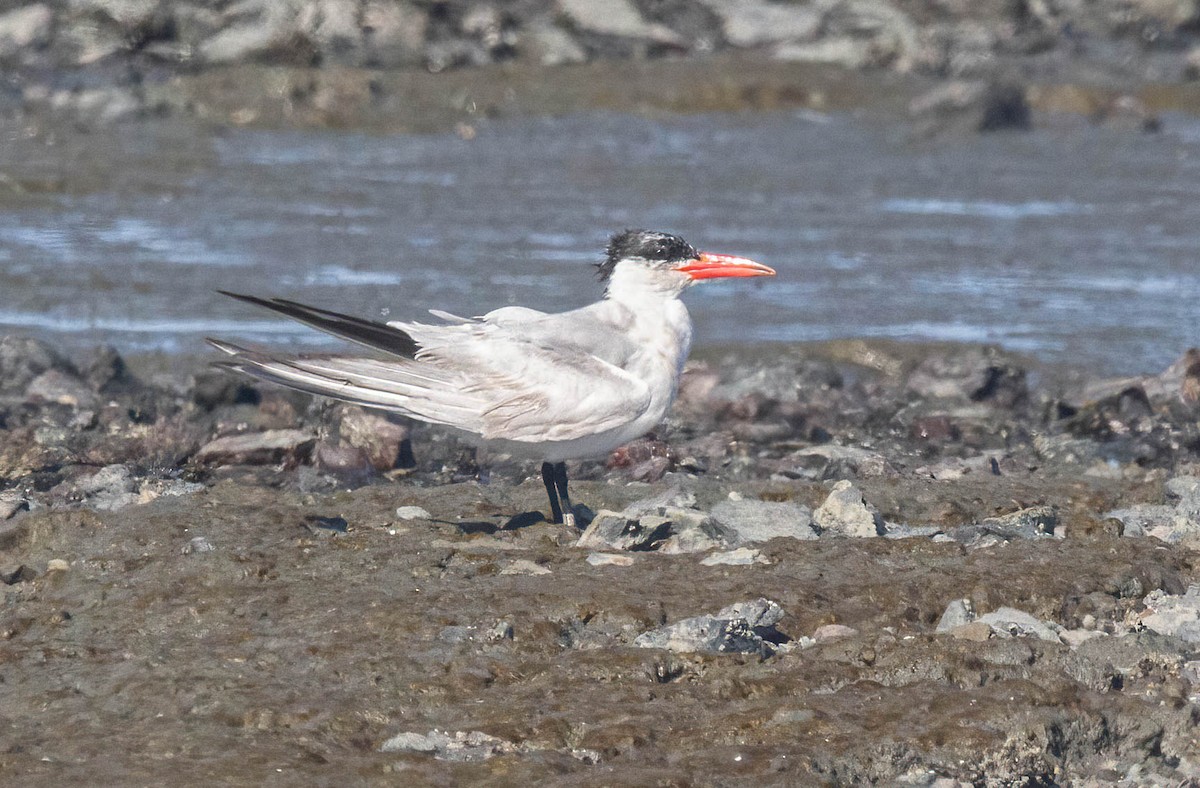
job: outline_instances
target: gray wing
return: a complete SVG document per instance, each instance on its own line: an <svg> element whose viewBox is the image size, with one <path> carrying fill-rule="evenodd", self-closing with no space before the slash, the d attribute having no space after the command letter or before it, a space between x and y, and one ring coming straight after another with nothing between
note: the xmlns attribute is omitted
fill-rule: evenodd
<svg viewBox="0 0 1200 788"><path fill-rule="evenodd" d="M574 440L617 428L641 415L651 403L647 385L621 367L634 351L619 329L619 311L601 309L603 303L572 312L550 315L526 309L508 308L471 321L455 317L450 325L399 323L358 325L353 318L305 307L304 315L337 323L317 326L341 336L348 324L360 335L351 338L390 353L383 359L333 355L281 356L252 350L210 339L212 345L231 357L223 366L282 385L359 404L394 411L424 421L458 427L485 437L519 441ZM403 337L417 349L411 356L397 352L395 336ZM279 311L278 302L261 303ZM393 333L376 334L381 327ZM286 301L287 308L303 307Z"/></svg>

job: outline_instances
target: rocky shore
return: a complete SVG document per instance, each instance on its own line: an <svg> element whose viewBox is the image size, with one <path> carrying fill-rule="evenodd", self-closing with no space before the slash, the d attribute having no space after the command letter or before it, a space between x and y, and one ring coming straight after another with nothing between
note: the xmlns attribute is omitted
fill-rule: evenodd
<svg viewBox="0 0 1200 788"><path fill-rule="evenodd" d="M540 519L544 496L534 465L481 456L435 429L247 383L191 362L126 361L110 348L69 359L48 344L12 336L0 339L0 608L1 776L20 785L151 783L179 773L217 784L404 781L408 784L824 783L1181 785L1200 778L1200 464L1200 354L1191 350L1162 374L1118 381L1053 370L991 347L848 342L772 347L760 358L713 348L690 364L675 411L658 433L572 472L585 530L573 532Z"/></svg>
<svg viewBox="0 0 1200 788"><path fill-rule="evenodd" d="M732 109L783 106L872 106L896 91L920 113L996 104L991 92L1000 89L1037 109L1068 111L1135 124L1151 123L1160 110L1200 108L1200 7L1192 0L1154 0L946 2L942 0L817 0L811 3L764 0L523 0L519 2L463 2L452 0L252 0L187 3L173 0L83 0L79 2L7 3L0 15L0 62L5 70L0 109L7 116L63 118L97 124L166 114L236 125L294 125L396 129L444 128L489 115L534 111L563 112L585 107L696 109ZM1022 116L1001 112L1005 125L1022 125Z"/></svg>

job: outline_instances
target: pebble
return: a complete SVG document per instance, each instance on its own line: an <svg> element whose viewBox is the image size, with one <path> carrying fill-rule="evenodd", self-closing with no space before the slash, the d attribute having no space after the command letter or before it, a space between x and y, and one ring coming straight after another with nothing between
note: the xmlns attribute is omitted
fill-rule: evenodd
<svg viewBox="0 0 1200 788"><path fill-rule="evenodd" d="M758 550L742 547L728 551L713 553L701 560L701 564L707 566L730 565L770 564L769 560L762 556Z"/></svg>
<svg viewBox="0 0 1200 788"><path fill-rule="evenodd" d="M956 639L974 642L984 642L991 638L993 630L986 622L976 621L959 626L949 630L949 634Z"/></svg>
<svg viewBox="0 0 1200 788"><path fill-rule="evenodd" d="M463 762L472 762L486 760L494 756L516 752L519 748L511 742L478 731L462 732L445 732L434 729L427 734L409 733L401 733L385 741L379 748L379 752L413 752L429 754L440 760Z"/></svg>
<svg viewBox="0 0 1200 788"><path fill-rule="evenodd" d="M534 576L551 574L552 570L533 561L526 559L518 559L510 563L500 571L500 575L529 575Z"/></svg>
<svg viewBox="0 0 1200 788"><path fill-rule="evenodd" d="M397 508L395 514L398 519L403 520L432 520L432 515L425 509L421 507L412 505L402 506Z"/></svg>
<svg viewBox="0 0 1200 788"><path fill-rule="evenodd" d="M848 626L834 623L835 624L828 624L818 627L813 633L811 638L818 643L827 643L853 636L858 634L858 630Z"/></svg>
<svg viewBox="0 0 1200 788"><path fill-rule="evenodd" d="M70 564L66 560L60 559L50 559L47 564L47 573L52 572L64 572L70 570Z"/></svg>
<svg viewBox="0 0 1200 788"><path fill-rule="evenodd" d="M875 537L884 533L882 518L876 510L866 504L860 491L849 480L842 480L835 484L826 500L813 514L813 519L820 530L843 536L856 537Z"/></svg>
<svg viewBox="0 0 1200 788"><path fill-rule="evenodd" d="M641 634L634 641L634 645L643 648L654 648L683 653L707 652L712 653L757 653L766 657L776 651L776 642L788 640L775 629L775 625L783 616L783 609L779 604L764 598L733 604L712 615L705 615L688 618Z"/></svg>
<svg viewBox="0 0 1200 788"><path fill-rule="evenodd" d="M717 503L710 512L711 517L731 532L737 544L761 542L780 537L807 540L819 538L812 526L813 520L812 512L808 507L790 502L772 502L757 500L728 500Z"/></svg>
<svg viewBox="0 0 1200 788"><path fill-rule="evenodd" d="M1192 584L1183 595L1170 595L1160 589L1154 590L1143 599L1146 610L1136 617L1135 623L1160 634L1179 638L1191 645L1200 645L1200 584Z"/></svg>
<svg viewBox="0 0 1200 788"><path fill-rule="evenodd" d="M29 503L26 499L19 497L0 496L0 521L11 519L19 512L29 510Z"/></svg>
<svg viewBox="0 0 1200 788"><path fill-rule="evenodd" d="M1002 637L1011 637L1034 636L1050 642L1062 642L1059 633L1062 629L1054 624L1040 620L1028 613L1011 607L1002 607L992 612L978 617L974 623L982 623L988 625L994 633Z"/></svg>
<svg viewBox="0 0 1200 788"><path fill-rule="evenodd" d="M237 464L259 465L264 464L269 465L284 462L300 462L308 456L316 442L316 437L307 431L292 429L279 429L247 434L232 435L218 438L201 447L195 456L196 461L222 465Z"/></svg>
<svg viewBox="0 0 1200 788"><path fill-rule="evenodd" d="M969 600L965 598L951 601L947 606L940 619L936 628L937 633L949 632L957 628L970 623L975 619L974 611Z"/></svg>
<svg viewBox="0 0 1200 788"><path fill-rule="evenodd" d="M631 566L634 562L634 558L628 555L624 555L607 553L590 553L585 560L592 566Z"/></svg>
<svg viewBox="0 0 1200 788"><path fill-rule="evenodd" d="M181 548L182 554L186 555L196 553L203 553L215 551L215 547L205 536L196 536L189 540L189 542Z"/></svg>

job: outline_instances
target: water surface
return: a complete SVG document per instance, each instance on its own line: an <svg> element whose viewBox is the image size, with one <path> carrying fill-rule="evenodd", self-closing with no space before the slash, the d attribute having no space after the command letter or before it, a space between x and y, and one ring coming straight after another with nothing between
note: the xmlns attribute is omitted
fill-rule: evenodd
<svg viewBox="0 0 1200 788"><path fill-rule="evenodd" d="M778 268L777 279L707 284L688 293L700 343L814 340L857 336L993 342L1055 361L1090 364L1111 372L1157 371L1200 337L1200 123L1169 116L1164 134L1141 135L1084 126L946 140L916 139L906 127L871 125L852 116L801 112L645 119L608 113L484 123L471 141L452 134L376 136L328 132L231 131L178 141L133 125L104 154L127 174L91 191L39 197L0 214L0 331L27 331L73 347L109 341L124 351L199 352L204 334L283 344L329 345L319 334L215 295L215 287L289 297L369 317L420 318L428 306L471 316L508 303L558 310L584 305L602 292L591 271L610 232L632 226L678 231L700 248L748 255ZM186 166L170 166L175 144L204 153Z"/></svg>

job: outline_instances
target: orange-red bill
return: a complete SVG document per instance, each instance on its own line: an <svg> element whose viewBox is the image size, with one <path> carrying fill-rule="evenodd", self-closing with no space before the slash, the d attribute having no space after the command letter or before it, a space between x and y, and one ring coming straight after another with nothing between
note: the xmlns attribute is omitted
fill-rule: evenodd
<svg viewBox="0 0 1200 788"><path fill-rule="evenodd" d="M776 274L774 269L748 259L729 255L701 252L697 259L688 261L678 266L676 270L686 273L694 280L735 277L772 276Z"/></svg>

